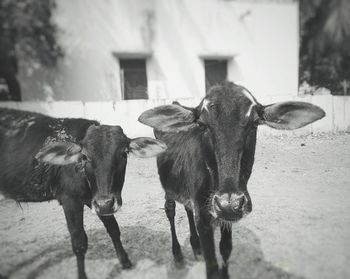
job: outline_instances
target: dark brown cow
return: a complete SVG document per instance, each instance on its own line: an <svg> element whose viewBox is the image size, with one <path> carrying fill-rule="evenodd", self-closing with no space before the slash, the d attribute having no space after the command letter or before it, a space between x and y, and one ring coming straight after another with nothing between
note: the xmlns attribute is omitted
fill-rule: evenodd
<svg viewBox="0 0 350 279"><path fill-rule="evenodd" d="M132 265L120 241L120 232L117 221L113 215L122 204L121 192L123 187L128 153L133 153L141 157L147 157L154 156L165 150L166 146L161 141L149 138L141 138L129 139L123 132L122 127L101 125L97 122L83 119L58 119L35 113L5 109L0 109L0 193L19 202L38 202L56 199L63 207L71 237L72 247L77 259L78 269L78 275L80 279L86 278L84 263L84 257L87 250L87 238L83 225L83 208L85 204L94 210L103 223L114 244L119 259L123 268L128 268Z"/></svg>
<svg viewBox="0 0 350 279"><path fill-rule="evenodd" d="M154 128L156 136L167 144L168 148L166 152L158 156L158 170L166 199L165 206L166 214L170 222L172 238L172 250L176 263L182 263L183 257L176 235L174 223L175 209L175 201L182 203L185 207L188 216L190 228L190 241L195 255L203 252L206 264L207 278L228 278L228 268L227 264L232 248L231 224L252 211L252 203L247 188L247 183L251 173L254 161L257 129L258 125L264 124L276 129L284 129L291 130L299 128L322 118L325 114L322 109L309 103L299 102L285 102L264 106L259 103L244 87L228 82L212 87L208 94L196 108L189 108L177 104L161 106L147 111L140 116L139 121ZM212 224L220 226L221 231L220 252L223 258L223 265L221 273L215 255L213 230Z"/></svg>

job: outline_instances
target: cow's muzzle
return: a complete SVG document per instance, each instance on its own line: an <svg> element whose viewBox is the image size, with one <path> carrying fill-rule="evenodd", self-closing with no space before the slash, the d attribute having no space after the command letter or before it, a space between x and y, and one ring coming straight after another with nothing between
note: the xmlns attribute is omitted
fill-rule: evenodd
<svg viewBox="0 0 350 279"><path fill-rule="evenodd" d="M237 221L243 217L244 213L246 213L248 200L246 196L242 193L226 193L224 194L215 194L212 199L212 210L211 212L214 217L220 219L227 221Z"/></svg>
<svg viewBox="0 0 350 279"><path fill-rule="evenodd" d="M98 215L102 216L111 215L115 213L118 209L120 207L116 206L115 205L115 198L112 196L101 196L93 199L92 204L93 209Z"/></svg>

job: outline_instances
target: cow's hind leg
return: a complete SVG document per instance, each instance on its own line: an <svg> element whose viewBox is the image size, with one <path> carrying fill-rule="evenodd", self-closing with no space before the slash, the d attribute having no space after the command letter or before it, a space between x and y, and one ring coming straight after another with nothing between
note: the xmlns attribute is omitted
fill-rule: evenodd
<svg viewBox="0 0 350 279"><path fill-rule="evenodd" d="M194 219L193 212L192 210L186 207L185 208L188 217L190 232L190 241L194 255L196 256L201 255L201 250L199 237L197 232Z"/></svg>
<svg viewBox="0 0 350 279"><path fill-rule="evenodd" d="M174 200L166 197L165 206L165 211L168 219L170 223L172 239L172 251L175 261L175 262L178 266L182 266L183 262L183 257L180 245L177 238L174 221L176 204Z"/></svg>
<svg viewBox="0 0 350 279"><path fill-rule="evenodd" d="M110 216L99 216L100 219L103 223L108 233L111 238L117 254L117 256L122 266L122 268L127 269L133 266L129 259L127 254L122 245L120 238L120 230L117 222L114 216L112 215Z"/></svg>
<svg viewBox="0 0 350 279"><path fill-rule="evenodd" d="M222 270L221 271L221 275L223 279L227 279L229 278L228 271L228 260L231 254L232 248L232 229L230 225L226 226L222 224L220 228L221 232L221 238L219 246L220 248L220 252L222 256L223 262Z"/></svg>
<svg viewBox="0 0 350 279"><path fill-rule="evenodd" d="M64 197L62 200L62 204L64 211L66 219L69 232L70 233L73 252L75 253L77 261L78 273L78 279L86 279L85 266L85 255L87 250L88 244L88 240L83 225L83 207L84 207L83 203L79 201L69 197Z"/></svg>

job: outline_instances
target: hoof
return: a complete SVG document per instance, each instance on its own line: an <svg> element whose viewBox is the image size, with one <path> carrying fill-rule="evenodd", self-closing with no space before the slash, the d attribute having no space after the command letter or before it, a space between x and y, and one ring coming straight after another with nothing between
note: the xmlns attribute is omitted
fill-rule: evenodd
<svg viewBox="0 0 350 279"><path fill-rule="evenodd" d="M181 269L185 267L185 262L183 258L180 259L182 260L176 260L175 258L174 264L177 269Z"/></svg>
<svg viewBox="0 0 350 279"><path fill-rule="evenodd" d="M220 274L221 272L221 274L220 278L223 279L229 279L228 268L228 266L227 265L223 265Z"/></svg>
<svg viewBox="0 0 350 279"><path fill-rule="evenodd" d="M204 255L199 254L198 255L194 255L195 262L196 261L205 261L204 257L202 256Z"/></svg>
<svg viewBox="0 0 350 279"><path fill-rule="evenodd" d="M175 264L176 265L182 265L184 261L183 254L182 255L181 249L178 249L173 252L173 253Z"/></svg>
<svg viewBox="0 0 350 279"><path fill-rule="evenodd" d="M208 275L207 274L207 279L222 279L220 272L215 272L215 273Z"/></svg>
<svg viewBox="0 0 350 279"><path fill-rule="evenodd" d="M133 265L130 261L129 259L125 260L121 263L123 269L129 269L133 267Z"/></svg>
<svg viewBox="0 0 350 279"><path fill-rule="evenodd" d="M200 248L195 248L197 249L193 249L193 252L195 257L203 255L202 254L202 252Z"/></svg>

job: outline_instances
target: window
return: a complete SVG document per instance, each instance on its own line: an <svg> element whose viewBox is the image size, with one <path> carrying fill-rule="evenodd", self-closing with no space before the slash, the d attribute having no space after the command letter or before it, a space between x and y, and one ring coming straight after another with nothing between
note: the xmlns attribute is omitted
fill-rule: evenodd
<svg viewBox="0 0 350 279"><path fill-rule="evenodd" d="M204 59L205 73L206 92L208 92L209 88L216 84L217 84L227 79L227 60L223 60L223 59L219 60L211 59Z"/></svg>
<svg viewBox="0 0 350 279"><path fill-rule="evenodd" d="M10 98L10 94L8 86L6 80L4 78L0 77L0 99L1 101L5 100L9 100Z"/></svg>
<svg viewBox="0 0 350 279"><path fill-rule="evenodd" d="M120 59L120 75L122 91L122 99L126 100L135 99L148 99L147 88L146 59Z"/></svg>

